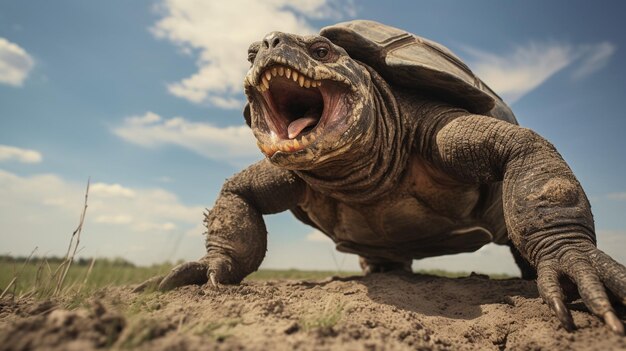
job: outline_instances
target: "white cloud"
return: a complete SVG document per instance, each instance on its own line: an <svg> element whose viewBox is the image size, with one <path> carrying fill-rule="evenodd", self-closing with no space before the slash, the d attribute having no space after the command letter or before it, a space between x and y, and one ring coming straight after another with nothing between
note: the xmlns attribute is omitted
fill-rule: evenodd
<svg viewBox="0 0 626 351"><path fill-rule="evenodd" d="M12 146L6 145L0 145L0 161L17 161L23 163L40 163L43 158L40 152L33 150L28 149L24 149Z"/></svg>
<svg viewBox="0 0 626 351"><path fill-rule="evenodd" d="M90 193L97 196L108 197L125 197L130 198L135 197L135 193L132 189L126 188L118 184L95 183L95 184L90 185Z"/></svg>
<svg viewBox="0 0 626 351"><path fill-rule="evenodd" d="M414 261L413 269L442 269L450 271L455 271L491 273L504 273L512 275L519 275L519 271L508 246L492 244L487 244L474 253L466 253L429 258ZM626 263L626 253L623 249L626 245L626 230L597 230L596 234L598 241L598 247L617 261L622 263Z"/></svg>
<svg viewBox="0 0 626 351"><path fill-rule="evenodd" d="M488 244L473 253L465 253L428 258L414 261L413 268L416 270L428 270L441 269L453 272L464 272L497 273L504 273L512 275L519 275L519 270L516 265L508 247L494 244Z"/></svg>
<svg viewBox="0 0 626 351"><path fill-rule="evenodd" d="M186 240L188 231L197 228L202 223L204 207L185 205L172 193L160 188L130 188L118 184L96 183L90 187L87 213L81 240L82 254L88 256L100 255L109 257L124 256L132 261L145 264L176 259L185 254L187 259L200 258L204 250L201 240L192 237L186 245L191 249L181 252L172 249L174 243ZM85 184L69 182L53 174L42 174L24 177L0 169L0 241L4 250L17 254L27 254L36 246L50 255L62 255L67 248L71 232L76 228L83 205ZM130 246L145 248L141 253L128 253Z"/></svg>
<svg viewBox="0 0 626 351"><path fill-rule="evenodd" d="M360 271L357 255L340 253L336 250L334 243L320 232L315 230L308 232L301 241L271 240L273 235L272 227L269 227L270 235L270 240L268 244L268 252L261 267L282 269L293 268L317 270ZM519 271L508 246L489 244L472 253L466 253L428 258L413 261L413 270L430 270L439 269L454 272L476 272L492 274L504 273L519 277ZM599 248L621 263L626 263L626 253L623 249L626 245L626 230L597 230ZM281 229L273 229L277 231Z"/></svg>
<svg viewBox="0 0 626 351"><path fill-rule="evenodd" d="M180 116L169 119L164 119L150 111L142 116L135 116L125 119L123 124L113 130L115 134L128 141L146 147L155 147L163 145L177 145L188 149L208 158L228 161L236 163L260 158L261 154L256 145L255 139L250 128L244 125L224 127L217 127L207 123L190 122Z"/></svg>
<svg viewBox="0 0 626 351"><path fill-rule="evenodd" d="M94 221L97 223L112 224L126 224L130 223L134 220L131 216L122 214L117 214L119 215L100 215L96 217Z"/></svg>
<svg viewBox="0 0 626 351"><path fill-rule="evenodd" d="M282 213L276 216L283 217L281 221L266 216L269 235L267 254L260 268L275 269L287 269L324 270L340 272L344 271L360 272L357 255L343 253L336 250L335 245L330 238L326 237L323 233L297 222L290 213ZM289 225L291 221L295 226Z"/></svg>
<svg viewBox="0 0 626 351"><path fill-rule="evenodd" d="M302 34L316 32L306 18L338 18L343 14L354 15L353 7L350 2L336 3L329 0L274 0L268 1L246 0L212 1L172 0L163 0L158 9L163 17L151 28L154 36L174 42L183 52L197 57L198 71L189 77L168 85L169 93L196 103L209 103L222 108L239 108L243 105L242 90L242 80L248 68L247 57L247 48L252 42L261 40L263 35L275 30Z"/></svg>
<svg viewBox="0 0 626 351"><path fill-rule="evenodd" d="M198 224L194 227L189 229L185 234L186 236L193 237L199 237L203 236L206 232L207 229L203 223L198 222Z"/></svg>
<svg viewBox="0 0 626 351"><path fill-rule="evenodd" d="M617 192L615 193L611 193L607 195L607 198L613 200L626 200L626 192Z"/></svg>
<svg viewBox="0 0 626 351"><path fill-rule="evenodd" d="M580 45L576 46L562 43L544 43L532 42L528 44L516 46L511 52L499 55L468 47L463 49L470 57L468 61L473 71L506 101L512 103L518 100L526 94L539 86L554 74L571 65L577 65L571 76L575 79L581 79L595 72L605 66L616 49L613 44L606 42L590 45Z"/></svg>
<svg viewBox="0 0 626 351"><path fill-rule="evenodd" d="M24 81L27 77L34 65L34 61L30 55L22 48L18 45L7 40L7 39L0 37L0 83L18 87L23 85Z"/></svg>
<svg viewBox="0 0 626 351"><path fill-rule="evenodd" d="M318 242L331 242L332 244L332 240L327 236L323 233L317 230L314 230L305 236L307 241Z"/></svg>
<svg viewBox="0 0 626 351"><path fill-rule="evenodd" d="M508 246L489 244L472 253L466 253L428 258L413 261L413 270L432 270L439 269L456 272L504 273L516 276L520 274ZM356 255L343 254L335 250L333 241L318 230L311 230L305 237L305 241L310 244L283 248L282 251L293 251L293 254L284 252L279 253L283 255L277 259L271 256L272 250L268 250L270 253L266 259L267 263L263 263L266 267L289 268L289 266L281 265L279 260L289 256L290 264L296 266L293 262L297 262L310 269L324 269L335 270L339 266L343 270L360 271ZM626 263L626 255L622 250L626 245L626 231L614 230L598 230L597 234L599 247L619 262ZM303 258L308 258L308 262Z"/></svg>
<svg viewBox="0 0 626 351"><path fill-rule="evenodd" d="M164 232L171 231L177 229L176 223L168 222L159 223L155 222L140 222L133 226L132 228L137 231L146 232L150 231L151 232L157 231Z"/></svg>
<svg viewBox="0 0 626 351"><path fill-rule="evenodd" d="M574 79L581 79L590 75L601 69L608 64L609 59L614 53L616 49L615 45L608 42L604 42L602 43L581 48L583 57L580 66L574 71L572 75Z"/></svg>
<svg viewBox="0 0 626 351"><path fill-rule="evenodd" d="M130 117L125 120L126 124L130 125L137 126L149 125L161 121L161 117L158 115L150 111L148 112L142 116L134 116Z"/></svg>
<svg viewBox="0 0 626 351"><path fill-rule="evenodd" d="M511 52L501 56L480 51L476 49L466 48L467 53L472 57L471 66L477 75L484 81L506 101L510 103L514 102L530 91L534 89L555 73L570 64L573 59L569 45L531 43L526 46L518 46Z"/></svg>

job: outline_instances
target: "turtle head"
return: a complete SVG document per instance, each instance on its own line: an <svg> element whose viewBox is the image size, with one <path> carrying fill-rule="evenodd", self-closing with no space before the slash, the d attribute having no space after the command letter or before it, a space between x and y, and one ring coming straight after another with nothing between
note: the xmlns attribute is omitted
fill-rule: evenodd
<svg viewBox="0 0 626 351"><path fill-rule="evenodd" d="M311 170L355 147L354 143L373 123L373 104L370 91L372 83L370 74L362 65L350 58L346 51L322 36L302 36L272 31L262 41L253 43L249 49L248 56L251 66L244 80L244 86L249 104L244 112L247 122L252 128L260 149L273 163L281 167L294 170Z"/></svg>

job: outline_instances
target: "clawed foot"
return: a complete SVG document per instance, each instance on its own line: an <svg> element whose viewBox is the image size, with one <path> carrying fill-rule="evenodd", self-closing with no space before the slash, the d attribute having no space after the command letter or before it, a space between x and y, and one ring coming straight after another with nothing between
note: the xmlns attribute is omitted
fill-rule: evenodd
<svg viewBox="0 0 626 351"><path fill-rule="evenodd" d="M199 262L186 262L172 269L170 273L166 275L159 285L157 290L166 291L182 286L189 285L204 285L208 280L208 266Z"/></svg>
<svg viewBox="0 0 626 351"><path fill-rule="evenodd" d="M592 313L603 319L609 328L614 332L620 335L624 335L624 326L615 313L606 291L605 286L616 296L622 305L626 305L626 268L597 248L590 246L586 251L570 250L564 253L557 258L550 258L540 261L537 268L538 273L537 282L540 294L566 330L572 331L576 328L571 314L564 302L564 293L558 278L565 276L572 280L578 287L578 291L583 301Z"/></svg>
<svg viewBox="0 0 626 351"><path fill-rule="evenodd" d="M142 283L133 290L133 292L140 292L152 289L160 291L168 291L178 287L189 285L202 285L210 281L211 285L215 288L219 288L219 282L216 273L210 270L207 264L200 262L187 262L174 267L169 274L153 277Z"/></svg>
<svg viewBox="0 0 626 351"><path fill-rule="evenodd" d="M359 257L359 263L364 275L368 275L372 273L381 273L395 271L412 272L411 265L412 261L398 262L376 259L370 259L362 257Z"/></svg>

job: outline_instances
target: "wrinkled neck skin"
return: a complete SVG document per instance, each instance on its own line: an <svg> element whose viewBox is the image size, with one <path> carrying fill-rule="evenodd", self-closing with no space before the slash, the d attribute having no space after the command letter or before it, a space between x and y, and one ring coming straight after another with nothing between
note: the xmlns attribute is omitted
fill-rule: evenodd
<svg viewBox="0 0 626 351"><path fill-rule="evenodd" d="M396 100L388 84L372 69L364 64L372 77L372 85L370 91L371 100L369 106L363 109L363 115L358 122L369 124L359 126L363 131L360 137L345 147L345 151L322 165L311 170L303 170L295 171L312 189L347 203L367 203L372 202L395 188L405 168L410 152L413 135L403 123Z"/></svg>

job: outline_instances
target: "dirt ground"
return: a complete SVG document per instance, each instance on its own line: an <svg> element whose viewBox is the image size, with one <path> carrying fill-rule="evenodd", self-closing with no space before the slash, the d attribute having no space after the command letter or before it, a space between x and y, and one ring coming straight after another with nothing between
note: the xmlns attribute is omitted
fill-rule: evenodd
<svg viewBox="0 0 626 351"><path fill-rule="evenodd" d="M481 275L455 279L416 274L374 274L369 276L313 281L296 281L282 280L245 282L238 286L221 286L219 291L209 287L189 286L167 293L131 293L132 287L110 288L98 292L77 309L62 309L63 301L44 301L4 299L0 301L0 350L87 350L99 348L154 350L195 350L202 349L233 350L558 350L626 350L626 338L614 335L579 302L570 303L578 330L571 334L562 329L539 298L534 283L515 279L493 281ZM626 315L623 308L618 312L622 321Z"/></svg>

